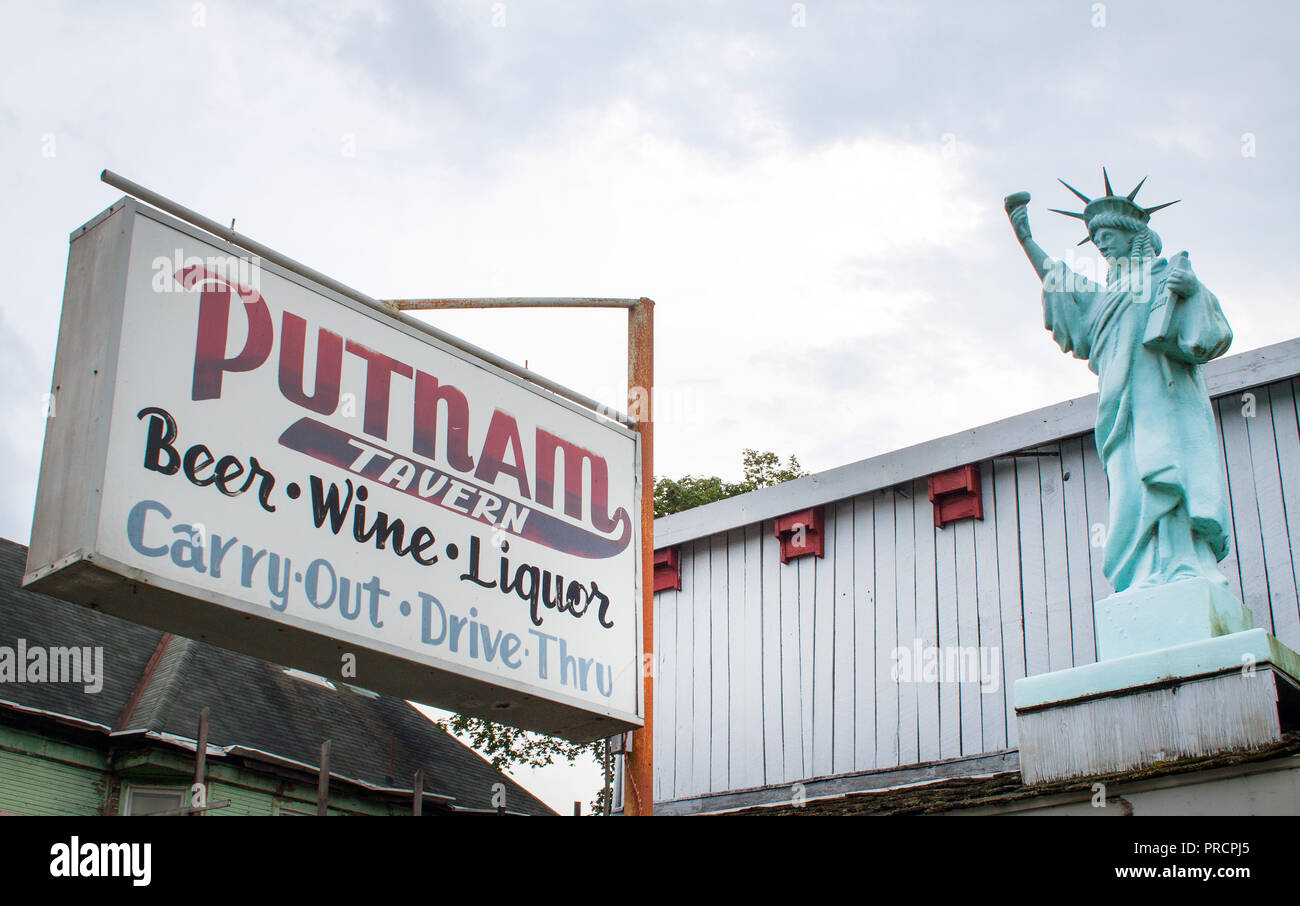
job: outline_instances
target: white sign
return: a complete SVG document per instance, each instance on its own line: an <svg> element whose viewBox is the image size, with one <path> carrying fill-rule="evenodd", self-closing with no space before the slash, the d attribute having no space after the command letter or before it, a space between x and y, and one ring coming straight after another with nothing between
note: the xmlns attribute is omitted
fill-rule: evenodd
<svg viewBox="0 0 1300 906"><path fill-rule="evenodd" d="M264 262L148 208L126 200L73 240L28 577L39 590L356 685L577 739L605 736L640 723L639 454L635 433L462 352L395 318ZM63 496L80 492L81 469L93 476L82 513ZM93 260L97 279L79 277L78 260Z"/></svg>

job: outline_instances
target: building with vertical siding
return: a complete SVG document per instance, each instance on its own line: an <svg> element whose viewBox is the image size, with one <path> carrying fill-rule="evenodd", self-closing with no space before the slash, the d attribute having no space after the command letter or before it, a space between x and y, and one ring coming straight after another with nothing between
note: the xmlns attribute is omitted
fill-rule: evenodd
<svg viewBox="0 0 1300 906"><path fill-rule="evenodd" d="M328 815L408 815L413 813L415 771L423 772L422 815L476 814L552 815L550 808L401 699L285 669L264 661L119 619L21 588L27 548L0 538L0 813L23 815L123 815L175 810L187 806L196 768L196 740L200 711L210 709L206 758L208 815L316 815L321 743L330 741ZM102 650L101 669L50 670L54 649ZM16 661L36 663L29 652L44 651L42 674L14 671Z"/></svg>
<svg viewBox="0 0 1300 906"><path fill-rule="evenodd" d="M864 812L933 811L1090 811L1096 791L1090 781L1027 789L1019 783L1013 683L1019 678L1095 662L1093 602L1112 593L1101 569L1108 505L1107 480L1093 441L1095 394L656 520L654 745L656 814L750 810ZM1297 428L1300 339L1213 361L1204 369L1222 438L1233 524L1231 554L1219 565L1260 626L1294 649L1300 648L1300 433ZM1275 747L1104 779L1130 812L1300 812L1300 735L1285 734ZM1283 730L1300 728L1300 701L1282 701Z"/></svg>

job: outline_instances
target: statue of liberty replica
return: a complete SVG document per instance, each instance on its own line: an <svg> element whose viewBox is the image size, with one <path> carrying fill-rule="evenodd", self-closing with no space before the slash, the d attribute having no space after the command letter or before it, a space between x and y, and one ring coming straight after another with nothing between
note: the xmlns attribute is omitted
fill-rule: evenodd
<svg viewBox="0 0 1300 906"><path fill-rule="evenodd" d="M1149 226L1151 214L1176 202L1144 207L1134 200L1145 179L1126 195L1115 194L1103 168L1105 194L1092 199L1062 181L1084 204L1082 212L1052 210L1084 222L1088 235L1079 244L1091 241L1104 257L1109 273L1095 281L1047 255L1031 236L1025 191L1006 197L1004 204L1017 238L1041 280L1045 325L1062 351L1085 360L1100 380L1095 442L1109 482L1109 512L1103 571L1116 594L1095 604L1099 657L1104 660L1250 629L1251 618L1216 565L1229 553L1230 519L1221 446L1201 366L1226 352L1233 336L1215 295L1197 279L1184 252L1162 259L1160 238Z"/></svg>

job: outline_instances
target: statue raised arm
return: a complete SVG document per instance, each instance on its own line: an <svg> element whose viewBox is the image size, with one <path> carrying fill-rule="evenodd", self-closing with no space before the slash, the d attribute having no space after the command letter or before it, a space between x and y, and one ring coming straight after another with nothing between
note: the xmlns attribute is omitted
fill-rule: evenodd
<svg viewBox="0 0 1300 906"><path fill-rule="evenodd" d="M1028 218L1028 203L1031 199L1030 193L1022 191L1008 196L1004 199L1004 209L1010 218L1016 237L1039 276L1040 280L1046 278L1052 258L1033 240Z"/></svg>

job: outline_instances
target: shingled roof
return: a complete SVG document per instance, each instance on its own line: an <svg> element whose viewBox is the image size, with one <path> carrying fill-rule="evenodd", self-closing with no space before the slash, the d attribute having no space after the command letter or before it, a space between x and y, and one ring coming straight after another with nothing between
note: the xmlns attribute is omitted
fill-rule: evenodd
<svg viewBox="0 0 1300 906"><path fill-rule="evenodd" d="M27 547L0 537L0 645L14 645L23 638L29 646L103 646L103 689L89 695L76 683L7 683L0 687L0 708L39 713L109 733L135 732L194 745L198 716L203 707L210 708L208 749L295 763L316 770L322 741L331 740L331 776L379 789L410 790L414 771L423 770L425 789L458 810L492 811L492 785L506 783L507 812L552 816L555 812L468 747L440 729L407 701L336 683L312 682L269 662L132 623L57 599L21 589Z"/></svg>

